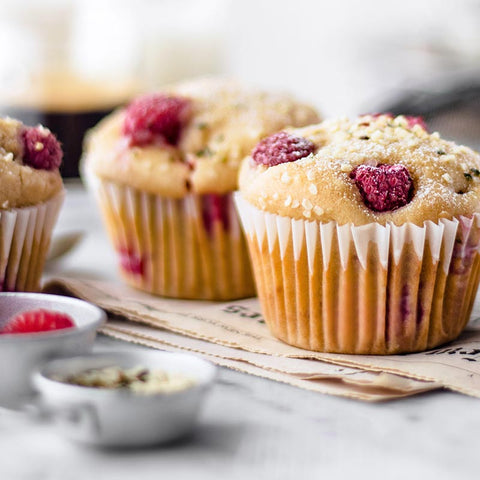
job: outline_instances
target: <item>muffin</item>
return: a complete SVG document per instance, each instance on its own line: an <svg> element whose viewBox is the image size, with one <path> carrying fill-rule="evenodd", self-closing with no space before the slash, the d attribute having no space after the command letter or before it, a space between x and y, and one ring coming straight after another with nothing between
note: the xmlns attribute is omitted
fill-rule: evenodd
<svg viewBox="0 0 480 480"><path fill-rule="evenodd" d="M260 300L266 321L272 333L284 342L306 349L327 352L362 354L392 354L426 350L456 338L468 321L479 282L480 206L480 156L470 149L441 139L437 133L429 134L419 118L366 115L355 120L341 119L299 129L290 129L263 139L241 166L240 191L236 200L249 245Z"/></svg>
<svg viewBox="0 0 480 480"><path fill-rule="evenodd" d="M87 181L95 192L112 243L117 253L121 275L130 286L158 295L181 298L219 300L254 296L255 290L244 239L233 203L232 193L237 187L238 170L240 162L260 139L287 126L303 126L318 121L318 116L312 108L297 102L288 96L257 91L243 87L233 82L214 79L203 79L180 84L133 100L128 106L109 116L90 132L86 140L82 170Z"/></svg>
<svg viewBox="0 0 480 480"><path fill-rule="evenodd" d="M62 150L54 135L44 127L26 127L19 121L9 118L0 118L0 281L0 291L37 291L49 246L52 231L64 197L63 183L58 169L62 159Z"/></svg>

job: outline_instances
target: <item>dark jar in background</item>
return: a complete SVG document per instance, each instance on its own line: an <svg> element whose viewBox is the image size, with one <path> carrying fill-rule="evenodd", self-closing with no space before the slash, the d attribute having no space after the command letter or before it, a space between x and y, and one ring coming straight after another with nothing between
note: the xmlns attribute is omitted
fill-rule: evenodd
<svg viewBox="0 0 480 480"><path fill-rule="evenodd" d="M9 47L0 49L0 115L7 115L18 119L29 125L43 124L56 134L63 146L64 156L61 172L63 177L76 177L85 132L115 108L125 103L141 88L138 76L141 42L133 8L133 2L114 2L107 0L28 0L4 0L0 22L0 44Z"/></svg>

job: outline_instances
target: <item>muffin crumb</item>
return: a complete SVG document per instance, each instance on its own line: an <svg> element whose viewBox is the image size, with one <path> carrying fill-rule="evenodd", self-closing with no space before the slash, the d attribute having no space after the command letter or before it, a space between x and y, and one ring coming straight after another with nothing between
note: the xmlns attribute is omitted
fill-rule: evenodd
<svg viewBox="0 0 480 480"><path fill-rule="evenodd" d="M453 182L453 180L451 176L447 173L446 173L442 175L443 181L444 179L447 183L452 184Z"/></svg>

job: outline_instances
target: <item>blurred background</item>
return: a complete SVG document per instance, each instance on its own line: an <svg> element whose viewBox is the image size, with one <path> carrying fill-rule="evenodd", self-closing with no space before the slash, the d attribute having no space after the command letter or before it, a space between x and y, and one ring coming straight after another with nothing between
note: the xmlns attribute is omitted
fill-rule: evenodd
<svg viewBox="0 0 480 480"><path fill-rule="evenodd" d="M154 89L171 82L198 75L217 74L232 76L261 87L290 91L300 99L312 102L327 116L386 111L425 116L429 127L447 137L476 148L480 148L480 1L405 0L401 2L338 0L297 0L293 1L269 0L0 0L0 113L18 117L30 124L44 123L58 135L66 152L63 176L75 176L84 132L107 113L139 92Z"/></svg>

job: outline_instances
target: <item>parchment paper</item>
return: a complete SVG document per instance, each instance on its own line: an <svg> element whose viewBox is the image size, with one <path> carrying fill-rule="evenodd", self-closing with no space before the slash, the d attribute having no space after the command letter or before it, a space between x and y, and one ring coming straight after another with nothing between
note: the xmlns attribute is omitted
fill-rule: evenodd
<svg viewBox="0 0 480 480"><path fill-rule="evenodd" d="M385 356L346 355L312 352L287 345L271 336L262 318L257 298L227 302L211 302L168 299L153 296L116 283L63 277L50 280L44 291L72 295L89 301L105 309L111 318L101 332L119 339L165 350L187 350L198 353L217 364L240 371L293 385L304 389L368 401L377 401L403 397L430 390L445 388L480 398L480 322L472 322L462 336L455 342L432 351L414 354ZM473 318L479 309L475 306Z"/></svg>

